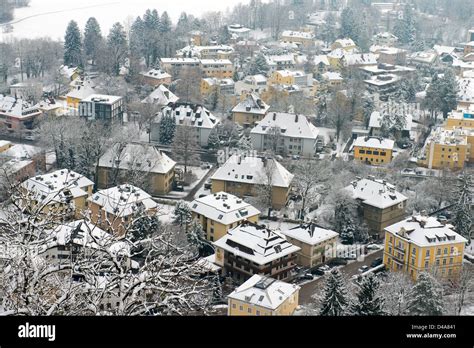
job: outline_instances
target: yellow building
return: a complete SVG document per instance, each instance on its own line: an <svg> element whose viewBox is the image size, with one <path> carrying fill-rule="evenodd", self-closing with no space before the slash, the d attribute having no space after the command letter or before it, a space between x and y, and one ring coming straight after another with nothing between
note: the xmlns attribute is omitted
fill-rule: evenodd
<svg viewBox="0 0 474 348"><path fill-rule="evenodd" d="M98 190L119 184L124 184L129 182L130 176L140 177L142 182L141 186L154 196L166 194L172 190L174 179L176 162L171 159L163 152L152 145L146 143L142 144L129 143L124 146L117 144L107 150L104 155L100 158L97 168Z"/></svg>
<svg viewBox="0 0 474 348"><path fill-rule="evenodd" d="M451 225L442 225L435 217L419 216L413 216L386 228L383 262L388 270L393 271L401 271L407 274L414 280L416 280L420 272L425 271L433 273L434 275L443 279L456 279L462 268L463 257L465 244L467 240L453 230Z"/></svg>
<svg viewBox="0 0 474 348"><path fill-rule="evenodd" d="M12 147L13 147L13 145L10 141L0 140L0 153L2 153L6 151Z"/></svg>
<svg viewBox="0 0 474 348"><path fill-rule="evenodd" d="M425 144L424 152L418 161L419 164L430 169L439 169L448 168L454 170L458 170L464 168L465 163L469 161L471 149L471 143L468 142L468 135L472 143L471 130L455 129L447 130L439 128L432 132Z"/></svg>
<svg viewBox="0 0 474 348"><path fill-rule="evenodd" d="M80 101L90 96L91 95L96 93L95 89L93 84L89 78L85 78L78 77L71 85L71 89L68 94L66 94L67 107L78 110L79 105Z"/></svg>
<svg viewBox="0 0 474 348"><path fill-rule="evenodd" d="M113 234L118 237L123 237L127 232L136 214L143 214L153 215L157 213L158 206L156 202L152 199L150 195L141 189L131 185L123 185L104 190L100 190L87 199L90 211L90 218L92 223L100 227L106 231Z"/></svg>
<svg viewBox="0 0 474 348"><path fill-rule="evenodd" d="M271 193L272 208L278 210L284 207L287 202L292 180L294 176L279 163L273 159L267 159L263 157L258 157L239 155L233 155L219 168L211 178L212 186L211 193L225 192L230 193L240 197L261 195L260 187L270 184L272 188Z"/></svg>
<svg viewBox="0 0 474 348"><path fill-rule="evenodd" d="M305 267L312 268L328 261L332 258L336 256L337 241L339 234L331 230L324 228L313 223L306 223L281 232L291 244L295 245L301 248L297 255L296 263Z"/></svg>
<svg viewBox="0 0 474 348"><path fill-rule="evenodd" d="M224 192L219 192L194 200L190 205L191 210L194 218L198 220L205 231L207 240L212 241L216 241L223 237L231 229L238 226L241 222L245 221L258 222L260 211L251 205L245 202L240 198Z"/></svg>
<svg viewBox="0 0 474 348"><path fill-rule="evenodd" d="M244 99L232 109L233 121L238 124L245 127L253 127L255 123L261 121L266 115L270 107L260 97L254 93L247 93Z"/></svg>
<svg viewBox="0 0 474 348"><path fill-rule="evenodd" d="M228 296L228 316L265 316L292 315L298 306L299 296L299 291L300 287L294 284L290 284L267 277L255 275L239 287Z"/></svg>
<svg viewBox="0 0 474 348"><path fill-rule="evenodd" d="M447 119L446 122L445 129L449 130L450 129L456 128L473 129L474 127L474 114L473 112L463 111L454 111L449 114Z"/></svg>
<svg viewBox="0 0 474 348"><path fill-rule="evenodd" d="M354 155L354 159L361 162L368 164L375 165L381 165L389 163L392 161L394 142L393 140L374 137L365 137L361 136L356 139L353 144Z"/></svg>
<svg viewBox="0 0 474 348"><path fill-rule="evenodd" d="M341 49L347 52L353 52L357 47L353 40L349 38L344 38L342 39L337 39L331 46L331 48L332 50Z"/></svg>
<svg viewBox="0 0 474 348"><path fill-rule="evenodd" d="M92 193L94 183L87 178L75 172L66 169L62 169L51 173L34 177L27 180L21 184L21 188L25 196L21 198L20 204L30 213L48 214L49 213L56 214L55 219L65 219L73 217L77 218L81 218L84 211L88 207L87 200Z"/></svg>
<svg viewBox="0 0 474 348"><path fill-rule="evenodd" d="M281 37L281 41L285 43L293 43L303 47L308 48L314 46L315 46L315 38L313 33L312 32L304 31L297 31L285 30L287 31L283 31Z"/></svg>
<svg viewBox="0 0 474 348"><path fill-rule="evenodd" d="M325 85L331 89L335 89L341 86L344 80L341 74L337 72L327 72L322 74L323 81L325 81Z"/></svg>
<svg viewBox="0 0 474 348"><path fill-rule="evenodd" d="M201 59L200 62L200 68L203 76L208 77L212 77L222 79L228 78L232 78L234 74L234 69L233 65L231 61L227 59Z"/></svg>
<svg viewBox="0 0 474 348"><path fill-rule="evenodd" d="M222 95L234 96L235 88L235 82L231 79L204 78L201 80L200 89L201 95L203 98L207 97L213 93L216 92L219 96Z"/></svg>

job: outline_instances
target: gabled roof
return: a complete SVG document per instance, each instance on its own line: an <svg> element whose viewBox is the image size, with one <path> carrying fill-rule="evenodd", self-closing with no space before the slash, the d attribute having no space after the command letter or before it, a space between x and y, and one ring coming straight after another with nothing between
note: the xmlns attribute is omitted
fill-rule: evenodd
<svg viewBox="0 0 474 348"><path fill-rule="evenodd" d="M266 114L270 106L265 103L257 94L253 93L248 93L245 99L234 107L232 110L233 113L239 112L240 113L264 114Z"/></svg>
<svg viewBox="0 0 474 348"><path fill-rule="evenodd" d="M171 92L166 86L162 85L159 85L149 96L142 100L142 103L151 103L159 105L167 105L170 103L176 103L179 99L176 95Z"/></svg>
<svg viewBox="0 0 474 348"><path fill-rule="evenodd" d="M296 292L298 291L300 287L294 284L287 283L270 278L258 275L254 275L230 294L228 298L252 304L253 305L266 308L273 310L277 309L280 305Z"/></svg>
<svg viewBox="0 0 474 348"><path fill-rule="evenodd" d="M324 241L337 237L339 234L331 230L324 228L313 223L306 223L287 230L280 232L285 236L296 239L304 243L311 245L315 245Z"/></svg>
<svg viewBox="0 0 474 348"><path fill-rule="evenodd" d="M218 118L213 115L209 110L204 107L200 105L195 104L181 103L177 103L171 104L163 108L157 118L157 122L164 115L170 116L174 117L177 125L188 125L194 127L211 129L215 127L220 122Z"/></svg>
<svg viewBox="0 0 474 348"><path fill-rule="evenodd" d="M169 158L166 154L150 144L143 144L129 143L124 146L117 144L107 150L105 154L99 159L99 167L110 168L116 168L124 170L130 170L141 171L148 173L166 174L172 170L176 164L176 162Z"/></svg>
<svg viewBox="0 0 474 348"><path fill-rule="evenodd" d="M41 112L36 105L33 105L25 101L20 98L17 98L9 96L4 96L0 94L0 114L9 115L7 116L18 118L25 118L31 116L40 115Z"/></svg>
<svg viewBox="0 0 474 348"><path fill-rule="evenodd" d="M219 168L211 178L213 180L219 180L237 182L251 184L267 184L268 179L264 172L270 168L273 172L271 182L272 186L285 188L289 187L294 176L279 163L273 159L267 159L263 157L257 157L237 155L233 155Z"/></svg>
<svg viewBox="0 0 474 348"><path fill-rule="evenodd" d="M379 111L373 111L370 117L369 124L369 128L377 128L375 129L381 128L383 116ZM410 114L406 114L406 123L404 129L404 130L409 131L411 131L413 124L413 116Z"/></svg>
<svg viewBox="0 0 474 348"><path fill-rule="evenodd" d="M305 116L286 113L269 113L252 129L251 134L265 134L269 132L272 127L278 127L281 131L281 135L288 137L301 138L316 139L318 135L319 131Z"/></svg>
<svg viewBox="0 0 474 348"><path fill-rule="evenodd" d="M224 192L221 192L212 194L205 197L196 199L189 204L192 211L222 224L227 225L232 224L236 222L245 220L250 217L261 214L259 210L250 204L235 196Z"/></svg>
<svg viewBox="0 0 474 348"><path fill-rule="evenodd" d="M361 136L356 139L353 144L354 147L358 146L359 147L368 147L381 149L392 150L394 146L394 141L390 139L387 139L375 137L367 137Z"/></svg>
<svg viewBox="0 0 474 348"><path fill-rule="evenodd" d="M401 203L407 200L407 197L395 190L395 186L388 183L383 180L380 180L373 178L363 179L353 181L350 185L345 188L345 190L351 193L354 199L360 200L366 204L380 209L384 209Z"/></svg>
<svg viewBox="0 0 474 348"><path fill-rule="evenodd" d="M276 232L259 225L248 222L245 222L235 228L228 231L226 235L217 241L213 243L215 246L223 249L233 254L261 265L265 265L267 263L296 252L300 250L300 248L288 242L283 236Z"/></svg>
<svg viewBox="0 0 474 348"><path fill-rule="evenodd" d="M375 55L371 53L366 53L364 54L346 54L343 59L346 66L361 65L377 65L377 60Z"/></svg>
<svg viewBox="0 0 474 348"><path fill-rule="evenodd" d="M150 78L157 79L162 79L171 78L171 75L164 71L160 69L153 69L143 72L141 72L140 75Z"/></svg>

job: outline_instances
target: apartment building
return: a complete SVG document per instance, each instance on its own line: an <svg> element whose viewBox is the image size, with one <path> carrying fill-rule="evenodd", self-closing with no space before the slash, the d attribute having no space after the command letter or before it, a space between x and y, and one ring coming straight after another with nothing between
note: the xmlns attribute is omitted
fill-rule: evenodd
<svg viewBox="0 0 474 348"><path fill-rule="evenodd" d="M268 113L263 120L257 123L250 133L254 150L263 152L268 150L272 150L282 154L288 154L299 155L307 157L312 157L315 153L317 140L319 132L317 128L304 116L300 115L285 113Z"/></svg>
<svg viewBox="0 0 474 348"><path fill-rule="evenodd" d="M388 226L400 221L406 217L406 209L407 197L396 190L395 186L383 180L375 179L372 175L366 179L360 179L352 181L350 185L345 188L360 205L363 213L363 218L369 229L369 233L373 238L378 239L383 238L384 229Z"/></svg>
<svg viewBox="0 0 474 348"><path fill-rule="evenodd" d="M299 291L300 287L294 284L290 284L267 277L258 275L254 275L248 280L228 295L228 316L261 316L292 315L298 306L299 296Z"/></svg>
<svg viewBox="0 0 474 348"><path fill-rule="evenodd" d="M22 138L31 139L33 136L33 130L36 126L42 114L41 110L39 109L37 105L33 105L21 99L9 96L4 96L0 94L0 126L6 129L8 135L17 138Z"/></svg>
<svg viewBox="0 0 474 348"><path fill-rule="evenodd" d="M464 250L467 240L456 232L451 225L444 225L435 218L421 215L416 215L385 228L385 240L383 262L388 270L404 272L414 280L416 280L420 272L427 271L444 280L455 280L459 275L462 269Z"/></svg>
<svg viewBox="0 0 474 348"><path fill-rule="evenodd" d="M201 59L200 62L200 67L202 74L206 77L224 79L228 78L231 79L234 74L234 68L233 64L230 60L226 59Z"/></svg>
<svg viewBox="0 0 474 348"><path fill-rule="evenodd" d="M339 234L331 230L325 228L314 223L305 223L290 229L286 229L281 232L291 244L298 246L300 250L297 254L296 263L304 267L313 268L328 261L336 255L337 242Z"/></svg>
<svg viewBox="0 0 474 348"><path fill-rule="evenodd" d="M97 120L108 123L117 122L123 122L124 106L124 98L120 96L93 94L84 99L81 100L79 104L79 116L87 118L89 120Z"/></svg>
<svg viewBox="0 0 474 348"><path fill-rule="evenodd" d="M193 218L197 218L206 234L206 239L212 242L216 241L223 237L231 229L236 227L244 221L258 222L260 211L240 198L228 193L223 192L219 192L200 198L196 199L190 204L190 208L193 214Z"/></svg>
<svg viewBox="0 0 474 348"><path fill-rule="evenodd" d="M216 249L215 263L224 268L222 272L238 282L242 283L256 274L282 280L290 279L294 276L293 271L295 266L296 254L300 248L291 244L279 233L253 223L245 222L231 230L223 237L213 243Z"/></svg>
<svg viewBox="0 0 474 348"><path fill-rule="evenodd" d="M305 48L307 48L311 47L315 45L315 38L313 33L312 32L302 31L296 31L286 30L282 32L280 41L281 40L283 42L296 44Z"/></svg>
<svg viewBox="0 0 474 348"><path fill-rule="evenodd" d="M265 103L257 94L253 93L248 93L245 98L232 109L232 113L233 121L242 126L246 127L250 127L254 125L263 119L269 110L270 106Z"/></svg>
<svg viewBox="0 0 474 348"><path fill-rule="evenodd" d="M212 186L211 193L224 192L233 194L239 197L251 196L255 196L259 194L258 187L261 185L266 185L271 184L272 207L275 209L280 209L286 205L292 181L294 176L278 162L273 159L268 159L264 157L258 157L239 155L233 155L220 167L217 170L211 178Z"/></svg>
<svg viewBox="0 0 474 348"><path fill-rule="evenodd" d="M374 165L384 165L389 163L392 161L394 144L393 140L376 137L360 136L353 143L354 160L362 162L367 164Z"/></svg>
<svg viewBox="0 0 474 348"><path fill-rule="evenodd" d="M143 84L146 84L155 87L157 87L164 84L165 85L170 85L172 81L172 76L168 73L163 70L159 69L150 69L150 70L143 72L140 73L140 77Z"/></svg>

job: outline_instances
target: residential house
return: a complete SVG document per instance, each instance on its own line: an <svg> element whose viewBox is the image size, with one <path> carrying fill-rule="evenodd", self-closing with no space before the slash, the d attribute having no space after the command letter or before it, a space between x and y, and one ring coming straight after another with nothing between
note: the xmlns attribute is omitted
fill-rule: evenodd
<svg viewBox="0 0 474 348"><path fill-rule="evenodd" d="M142 103L149 103L161 106L167 106L167 105L176 103L179 101L179 97L178 97L173 93L164 85L160 85L144 99L143 98Z"/></svg>
<svg viewBox="0 0 474 348"><path fill-rule="evenodd" d="M357 137L353 143L354 159L361 162L368 164L375 165L382 165L390 163L392 161L393 155L394 142L393 140L376 137L371 137L369 136L365 137Z"/></svg>
<svg viewBox="0 0 474 348"><path fill-rule="evenodd" d="M221 60L226 59L230 59L234 53L234 49L232 46L224 45L204 46L190 45L178 50L176 56L179 57L187 57L189 58L196 57L200 59L216 59Z"/></svg>
<svg viewBox="0 0 474 348"><path fill-rule="evenodd" d="M241 39L249 39L250 37L250 35L251 29L245 27L239 24L233 24L226 27L228 28L228 32L236 39L240 38Z"/></svg>
<svg viewBox="0 0 474 348"><path fill-rule="evenodd" d="M142 182L140 186L147 190L151 194L155 196L167 194L173 188L175 168L176 163L163 152L150 144L139 144L129 143L124 146L117 144L107 150L104 155L100 158L97 168L97 179L99 189L107 188L119 184L124 184L130 182L132 178L135 183L138 180Z"/></svg>
<svg viewBox="0 0 474 348"><path fill-rule="evenodd" d="M217 78L221 79L232 78L234 74L234 69L233 64L230 60L226 59L201 59L200 62L200 68L203 76Z"/></svg>
<svg viewBox="0 0 474 348"><path fill-rule="evenodd" d="M45 150L39 147L31 145L23 144L14 144L4 151L0 153L0 157L11 159L22 160L28 160L33 162L34 173L39 172L46 172L46 159Z"/></svg>
<svg viewBox="0 0 474 348"><path fill-rule="evenodd" d="M339 49L341 49L348 53L353 53L357 48L357 47L353 40L349 38L341 38L343 39L339 39L335 40L331 47L332 50Z"/></svg>
<svg viewBox="0 0 474 348"><path fill-rule="evenodd" d="M238 81L235 84L235 93L239 95L245 94L246 95L249 93L255 92L256 94L260 94L267 89L267 78L266 76L259 74L256 75L247 76L244 80Z"/></svg>
<svg viewBox="0 0 474 348"><path fill-rule="evenodd" d="M140 77L143 84L146 84L151 86L156 87L163 85L163 84L167 86L171 84L172 80L172 76L168 73L163 70L159 69L150 69L149 71L143 72L140 73Z"/></svg>
<svg viewBox="0 0 474 348"><path fill-rule="evenodd" d="M474 106L474 78L461 78L457 77L458 88L457 101L459 109L468 109Z"/></svg>
<svg viewBox="0 0 474 348"><path fill-rule="evenodd" d="M249 222L243 222L213 244L216 250L215 263L223 268L223 274L229 276L241 284L256 274L271 277L280 280L290 280L294 275L293 271L295 267L296 253L301 249L291 244L279 233L262 226Z"/></svg>
<svg viewBox="0 0 474 348"><path fill-rule="evenodd" d="M437 52L433 50L430 50L426 51L414 52L407 57L408 64L418 67L430 67L436 64L438 57Z"/></svg>
<svg viewBox="0 0 474 348"><path fill-rule="evenodd" d="M228 316L261 316L292 315L298 306L299 291L300 287L296 285L283 282L269 277L261 276L256 274L240 286L227 296L228 300Z"/></svg>
<svg viewBox="0 0 474 348"><path fill-rule="evenodd" d="M341 48L336 48L327 54L327 57L331 67L335 69L341 69L343 66L343 59L347 52Z"/></svg>
<svg viewBox="0 0 474 348"><path fill-rule="evenodd" d="M274 71L281 70L290 69L294 69L296 64L295 60L295 56L292 54L282 54L280 55L266 55L264 56L269 67L269 69L268 74L272 74Z"/></svg>
<svg viewBox="0 0 474 348"><path fill-rule="evenodd" d="M301 249L297 253L296 263L304 267L313 268L326 262L336 256L337 243L339 234L333 231L320 226L314 223L305 223L290 229L286 229L281 232L291 244L298 246Z"/></svg>
<svg viewBox="0 0 474 348"><path fill-rule="evenodd" d="M187 103L175 103L167 106L162 109L151 126L150 137L151 141L160 142L159 133L159 122L164 115L174 117L177 127L184 126L191 126L195 131L195 136L197 141L200 146L207 147L209 136L212 130L219 124L220 120L204 107L200 105Z"/></svg>
<svg viewBox="0 0 474 348"><path fill-rule="evenodd" d="M17 99L13 97L0 95L0 126L6 130L9 136L20 138L33 139L34 136L33 131L39 120L42 115L41 111L37 105L33 105L21 99Z"/></svg>
<svg viewBox="0 0 474 348"><path fill-rule="evenodd" d="M328 87L333 88L337 88L341 86L343 82L343 78L341 74L337 72L331 72L327 72L322 74L322 79L327 83Z"/></svg>
<svg viewBox="0 0 474 348"><path fill-rule="evenodd" d="M194 69L192 68L198 69L200 66L200 60L194 57L192 58L160 58L160 65L163 70L170 74L174 77L177 77L183 69Z"/></svg>
<svg viewBox="0 0 474 348"><path fill-rule="evenodd" d="M265 116L269 110L270 106L265 103L257 94L253 93L248 93L244 100L235 106L232 110L233 121L242 126L247 127L253 126L257 122L261 121Z"/></svg>
<svg viewBox="0 0 474 348"><path fill-rule="evenodd" d="M273 150L283 154L287 154L298 155L307 157L311 157L315 154L316 148L316 144L319 132L318 130L305 116L286 113L269 113L263 120L257 123L250 133L252 141L253 149L263 152L267 150Z"/></svg>
<svg viewBox="0 0 474 348"><path fill-rule="evenodd" d="M398 41L398 37L388 32L380 32L376 34L375 34L372 39L373 44L379 46L394 46Z"/></svg>
<svg viewBox="0 0 474 348"><path fill-rule="evenodd" d="M219 95L223 94L226 95L234 95L235 91L235 82L231 79L204 78L201 82L200 88L201 96L205 98L209 96L213 93L217 93Z"/></svg>
<svg viewBox="0 0 474 348"><path fill-rule="evenodd" d="M262 157L258 157L238 155L233 155L220 167L217 170L211 178L212 186L211 193L224 192L230 193L240 197L249 196L256 196L260 194L258 188L262 185L271 185L272 208L276 209L280 209L285 206L287 202L291 184L294 176L279 163L275 160Z"/></svg>
<svg viewBox="0 0 474 348"><path fill-rule="evenodd" d="M81 69L77 67L69 66L65 65L61 65L59 69L59 71L60 75L70 81L74 81L75 80L79 77L81 73Z"/></svg>
<svg viewBox="0 0 474 348"><path fill-rule="evenodd" d="M117 96L93 94L86 98L81 100L79 104L79 116L87 118L89 120L97 120L108 123L117 122L123 122L124 106L125 101L123 97Z"/></svg>
<svg viewBox="0 0 474 348"><path fill-rule="evenodd" d="M20 185L20 190L23 192L20 203L29 213L50 214L55 214L52 218L59 219L66 219L72 216L77 218L81 218L87 206L87 199L92 193L94 183L87 178L73 171L67 169L63 169L46 174L30 178L25 181Z"/></svg>
<svg viewBox="0 0 474 348"><path fill-rule="evenodd" d="M446 129L459 128L473 129L474 127L474 112L470 111L463 111L455 110L450 113L449 113L447 118L445 127Z"/></svg>
<svg viewBox="0 0 474 348"><path fill-rule="evenodd" d="M361 54L357 53L353 53L351 54L345 54L343 58L342 59L342 65L346 68L356 68L373 66L377 66L377 60L375 55L371 53L363 53Z"/></svg>
<svg viewBox="0 0 474 348"><path fill-rule="evenodd" d="M149 194L141 189L131 185L126 184L103 190L100 190L88 198L91 222L106 231L113 234L118 237L124 237L131 226L134 217L140 214L154 215L157 213L158 205Z"/></svg>
<svg viewBox="0 0 474 348"><path fill-rule="evenodd" d="M413 216L391 225L385 228L385 237L383 261L387 269L391 271L399 271L407 274L415 281L421 272L429 272L444 280L456 280L461 272L465 247L467 240L456 232L451 225L441 223L434 217L430 217L421 215Z"/></svg>
<svg viewBox="0 0 474 348"><path fill-rule="evenodd" d="M378 239L383 238L385 228L404 219L406 215L406 209L407 197L396 190L395 186L383 180L378 180L370 176L366 179L360 179L352 181L350 185L345 188L360 205L363 215L364 221L367 225L369 229L369 233L373 238Z"/></svg>
<svg viewBox="0 0 474 348"><path fill-rule="evenodd" d="M75 80L71 89L66 95L67 107L73 110L69 111L74 112L78 110L80 101L96 93L94 88L95 86L91 80L91 79L86 77L82 77Z"/></svg>
<svg viewBox="0 0 474 348"><path fill-rule="evenodd" d="M384 115L384 114L378 111L373 111L370 117L369 122L370 136L374 136L376 137L382 135L382 126L384 117L388 117L388 114ZM412 131L413 123L413 116L407 113L405 119L405 123L402 130L399 134L395 134L399 138L404 138L402 137L410 138L410 132Z"/></svg>
<svg viewBox="0 0 474 348"><path fill-rule="evenodd" d="M364 66L360 67L360 69L364 74L369 79L375 76L391 74L403 77L411 77L415 73L416 69L404 66L382 63L376 64L378 65Z"/></svg>
<svg viewBox="0 0 474 348"><path fill-rule="evenodd" d="M220 239L230 230L236 227L242 222L247 221L258 223L260 212L258 209L247 203L240 198L228 193L223 192L219 192L197 199L190 203L190 207L194 217L200 222L206 235L206 239L212 242Z"/></svg>
<svg viewBox="0 0 474 348"><path fill-rule="evenodd" d="M282 32L280 40L284 42L293 43L294 43L304 48L309 48L314 46L315 44L315 38L313 33L312 32L304 31L296 31L286 30Z"/></svg>
<svg viewBox="0 0 474 348"><path fill-rule="evenodd" d="M374 45L370 47L370 51L378 56L377 62L394 65L402 65L406 63L407 59L407 51L403 49L399 48L383 46L378 46Z"/></svg>
<svg viewBox="0 0 474 348"><path fill-rule="evenodd" d="M9 141L5 140L0 140L0 153L2 153L6 151L15 145Z"/></svg>

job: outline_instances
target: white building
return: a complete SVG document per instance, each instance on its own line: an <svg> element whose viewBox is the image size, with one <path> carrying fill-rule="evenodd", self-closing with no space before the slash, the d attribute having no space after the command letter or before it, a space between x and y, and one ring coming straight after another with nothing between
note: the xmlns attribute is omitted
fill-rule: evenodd
<svg viewBox="0 0 474 348"><path fill-rule="evenodd" d="M180 99L165 86L163 85L159 85L149 96L142 100L142 103L150 103L162 106L166 106L171 103L176 103Z"/></svg>
<svg viewBox="0 0 474 348"><path fill-rule="evenodd" d="M262 151L270 150L272 146L277 145L279 151L310 157L315 154L318 130L305 116L286 113L270 113L252 129L251 134L252 143L255 150ZM276 138L278 138L278 144L274 144Z"/></svg>

